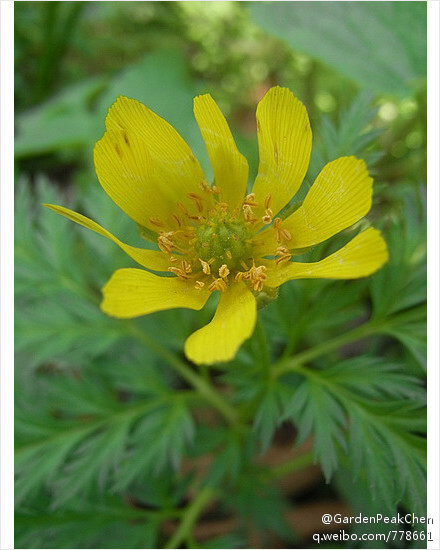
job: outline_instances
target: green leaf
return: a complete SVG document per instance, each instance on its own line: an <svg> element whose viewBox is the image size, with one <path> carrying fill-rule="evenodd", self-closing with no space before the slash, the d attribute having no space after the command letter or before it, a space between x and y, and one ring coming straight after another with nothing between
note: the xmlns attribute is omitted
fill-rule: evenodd
<svg viewBox="0 0 440 550"><path fill-rule="evenodd" d="M193 440L195 428L191 415L184 402L177 398L155 409L138 423L129 440L129 446L137 451L126 453L123 464L120 468L114 490L120 490L124 488L143 472L147 471L154 476L159 474L168 468L177 469L184 453Z"/></svg>
<svg viewBox="0 0 440 550"><path fill-rule="evenodd" d="M91 109L91 101L95 95L99 93L104 86L104 79L92 79L73 86L47 102L17 117L17 137L15 141L15 158L23 158L58 152L64 150L71 151L85 148L92 145L96 132L96 118Z"/></svg>
<svg viewBox="0 0 440 550"><path fill-rule="evenodd" d="M305 378L286 411L286 415L298 424L300 443L313 432L315 450L328 479L338 464L338 451L345 446L347 439L346 431L342 428L348 423L348 446L351 467L355 475L365 474L374 497L381 500L389 512L401 501L409 502L411 511L416 509L419 515L424 515L426 486L426 439L422 435L426 430L426 405L423 391L418 380L373 359L361 358L321 370L300 368L298 370Z"/></svg>
<svg viewBox="0 0 440 550"><path fill-rule="evenodd" d="M328 65L351 79L364 88L383 93L405 94L416 81L426 77L426 2L387 2L280 2L276 3L254 2L250 4L251 13L259 25L268 32L284 40L295 50L306 53Z"/></svg>
<svg viewBox="0 0 440 550"><path fill-rule="evenodd" d="M426 302L426 220L425 208L422 204L417 208L421 201L421 190L403 184L402 189L405 193L405 198L402 204L395 200L399 208L398 221L394 221L386 231L384 235L390 251L390 258L383 268L368 281L373 302L373 318L382 318L394 313Z"/></svg>
<svg viewBox="0 0 440 550"><path fill-rule="evenodd" d="M269 448L275 429L282 420L283 412L286 403L292 398L293 388L275 381L276 382L270 382L265 386L263 395L260 400L254 415L253 429L259 438L263 452Z"/></svg>
<svg viewBox="0 0 440 550"><path fill-rule="evenodd" d="M372 108L373 94L364 91L359 94L346 109L342 111L337 123L332 122L326 115L321 118L314 145L306 181L311 185L325 164L342 156L354 155L364 159L370 169L379 158L378 153L370 147L383 132L383 128L365 130L372 125L377 110Z"/></svg>
<svg viewBox="0 0 440 550"><path fill-rule="evenodd" d="M427 345L426 322L421 322L419 323L412 323L397 327L391 328L383 332L398 339L410 352L420 367L426 372L427 366Z"/></svg>
<svg viewBox="0 0 440 550"><path fill-rule="evenodd" d="M311 436L315 436L313 442L315 458L320 461L325 476L328 482L337 466L337 445L345 447L345 441L343 433L346 424L346 420L342 406L334 396L323 387L310 380L304 380L294 394L284 413L284 418L292 420L298 430L296 445L300 445Z"/></svg>
<svg viewBox="0 0 440 550"><path fill-rule="evenodd" d="M22 548L101 548L105 549L114 548L158 548L159 517L152 511L134 507L124 502L118 497L110 497L102 498L94 495L87 501L81 498L72 499L69 508L54 511L43 507L46 503L43 497L37 505L29 505L18 510L15 516L15 527L16 545Z"/></svg>
<svg viewBox="0 0 440 550"><path fill-rule="evenodd" d="M104 430L88 438L78 447L61 474L60 479L55 485L55 492L52 505L56 509L66 504L75 496L82 493L96 482L102 490L106 484L107 480L111 471L119 466L122 454L125 449L129 432L131 428L132 417L119 419Z"/></svg>
<svg viewBox="0 0 440 550"><path fill-rule="evenodd" d="M85 493L93 488L103 490L114 483L129 442L129 437L138 421L154 411L165 398L155 398L123 404L119 401L116 393L108 389L104 378L95 374L94 378L75 379L64 373L50 376L36 375L32 373L33 383L29 388L18 378L16 385L17 394L16 431L16 449L17 503L31 497L42 487L50 489L53 496L52 505L56 507L68 505L68 501L78 494Z"/></svg>
<svg viewBox="0 0 440 550"><path fill-rule="evenodd" d="M260 481L253 468L249 466L246 473L240 477L233 491L231 491L228 501L228 506L238 511L245 526L252 522L254 528L261 533L262 537L267 536L267 531L276 533L286 540L292 540L293 534L285 516L287 509L287 503L284 497L273 487L267 486Z"/></svg>
<svg viewBox="0 0 440 550"><path fill-rule="evenodd" d="M231 549L244 548L246 543L238 534L229 534L210 539L203 542L198 548L211 549L216 549L220 548L225 549Z"/></svg>
<svg viewBox="0 0 440 550"><path fill-rule="evenodd" d="M121 337L123 330L121 323L103 314L98 307L99 295L97 287L104 281L99 277L103 270L99 255L95 256L93 264L82 261L84 249L78 236L83 234L71 225L41 206L42 202L60 203L64 201L45 179L39 178L33 191L25 182L19 182L17 187L15 227L15 289L16 306L19 313L16 317L17 354L26 356L27 368L52 360L65 362L68 357L71 364L80 364L82 360L97 357L112 347ZM93 269L85 268L92 265Z"/></svg>

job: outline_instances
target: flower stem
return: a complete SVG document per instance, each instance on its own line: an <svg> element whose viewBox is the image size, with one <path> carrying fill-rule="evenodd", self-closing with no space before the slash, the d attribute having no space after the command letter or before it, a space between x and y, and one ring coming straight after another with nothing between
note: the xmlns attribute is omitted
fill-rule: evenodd
<svg viewBox="0 0 440 550"><path fill-rule="evenodd" d="M130 324L130 332L145 344L160 357L161 357L185 380L197 390L203 398L213 406L225 419L229 423L234 426L238 424L238 418L236 410L224 399L208 381L204 379L176 356L139 328L135 323Z"/></svg>
<svg viewBox="0 0 440 550"><path fill-rule="evenodd" d="M164 547L167 549L174 549L179 548L180 544L191 535L193 527L204 508L216 495L216 490L211 487L203 487L197 495L186 509L183 516L180 524L172 536Z"/></svg>
<svg viewBox="0 0 440 550"><path fill-rule="evenodd" d="M288 372L295 371L298 365L306 363L354 341L362 339L373 334L385 333L392 328L399 325L420 320L426 315L426 306L419 306L408 311L398 314L387 319L375 320L371 320L347 332L327 341L322 344L312 347L289 358L281 359L273 368L272 372L274 377L280 377Z"/></svg>

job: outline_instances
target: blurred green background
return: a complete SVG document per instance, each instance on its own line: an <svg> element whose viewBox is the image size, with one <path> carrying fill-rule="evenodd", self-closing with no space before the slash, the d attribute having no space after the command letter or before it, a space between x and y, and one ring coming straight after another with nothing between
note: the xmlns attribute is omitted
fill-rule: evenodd
<svg viewBox="0 0 440 550"><path fill-rule="evenodd" d="M422 404L425 373L425 324L419 313L425 301L426 70L426 2L19 2L15 4L16 213L17 545L26 548L160 548L173 531L173 522L187 503L194 478L207 472L212 484L231 483L231 497L213 509L183 544L187 547L314 547L310 533L323 531L320 516L326 510L383 511L382 507L424 511L425 480L419 475L421 440L424 411ZM272 85L287 86L307 105L314 136L314 150L303 194L326 162L350 153L365 158L375 181L374 205L369 219L384 230L392 254L389 264L372 279L351 282L299 281L283 287L281 299L261 312L269 347L269 361L322 343L371 318L384 327L367 341L353 342L314 364L319 369L358 359L352 384L373 399L375 423L396 416L391 440L387 431L366 429L364 444L380 456L354 465L340 449L338 412L326 397L317 395L310 428L301 435L318 437L318 457L327 479L336 470L329 486L315 465L274 489L269 482L255 488L254 459L263 450L263 469L288 456L304 411L281 412L281 397L258 383L259 342L253 337L232 363L212 370L213 383L232 392L232 401L249 408L255 419L249 441L225 430L186 403L186 389L159 357L136 338L140 328L181 357L184 338L210 317L212 309L198 313L183 311L162 312L132 323L106 318L98 309L100 289L115 269L133 264L110 242L76 227L40 207L43 201L77 208L132 244L143 243L131 221L104 195L94 174L92 148L103 132L106 111L119 94L138 99L170 122L189 143L208 175L212 172L192 112L192 98L209 91L228 119L240 150L248 158L252 180L258 165L255 119L256 104ZM158 395L169 395L175 416L149 411ZM350 231L310 252L310 260L336 248L351 236ZM223 449L213 467L196 461L214 448ZM379 410L377 401L392 399L400 400L392 411ZM397 469L384 456L395 452L404 456ZM149 444L165 433L157 454L149 453ZM392 547L423 548L422 542L397 542ZM346 474L362 467L367 468L367 479ZM324 456L335 447L339 460ZM400 314L410 321L389 321ZM385 485L374 496L373 485ZM367 542L358 548L380 547Z"/></svg>

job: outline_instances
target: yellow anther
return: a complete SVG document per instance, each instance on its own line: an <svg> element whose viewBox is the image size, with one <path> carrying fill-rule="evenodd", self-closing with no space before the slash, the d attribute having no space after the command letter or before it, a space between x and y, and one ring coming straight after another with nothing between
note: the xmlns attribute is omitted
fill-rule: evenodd
<svg viewBox="0 0 440 550"><path fill-rule="evenodd" d="M165 227L165 226L164 222L157 218L151 217L149 219L150 223L158 227Z"/></svg>
<svg viewBox="0 0 440 550"><path fill-rule="evenodd" d="M167 234L163 234L158 237L158 245L161 250L165 253L170 254L172 250L173 244L173 242L168 238Z"/></svg>
<svg viewBox="0 0 440 550"><path fill-rule="evenodd" d="M182 225L180 220L176 214L172 214L172 217L176 223L179 228L182 226L180 225Z"/></svg>
<svg viewBox="0 0 440 550"><path fill-rule="evenodd" d="M230 250L226 250L225 253L227 258L230 260L232 259L232 254Z"/></svg>
<svg viewBox="0 0 440 550"><path fill-rule="evenodd" d="M242 205L244 206L243 207L244 217L246 221L252 223L258 220L255 218L253 211L252 206L246 203Z"/></svg>
<svg viewBox="0 0 440 550"><path fill-rule="evenodd" d="M170 262L174 263L178 261L178 259L174 256L170 256L169 258Z"/></svg>
<svg viewBox="0 0 440 550"><path fill-rule="evenodd" d="M211 273L211 269L209 263L199 258L199 260L202 266L202 270L204 274L208 275Z"/></svg>
<svg viewBox="0 0 440 550"><path fill-rule="evenodd" d="M176 275L180 278L184 280L190 279L189 278L188 274L183 271L182 269L175 267L169 267L168 270Z"/></svg>
<svg viewBox="0 0 440 550"><path fill-rule="evenodd" d="M290 260L292 256L290 254L286 254L279 257L276 261L277 264L279 264L284 261L290 261Z"/></svg>
<svg viewBox="0 0 440 550"><path fill-rule="evenodd" d="M290 241L292 238L291 234L288 230L284 229L282 231L281 229L281 234L282 238L286 241Z"/></svg>
<svg viewBox="0 0 440 550"><path fill-rule="evenodd" d="M262 265L258 267L254 264L249 271L249 280L253 289L259 292L263 289L264 282L267 278L266 272L267 270L266 266Z"/></svg>
<svg viewBox="0 0 440 550"><path fill-rule="evenodd" d="M265 213L265 214L262 218L263 223L268 224L270 224L272 221L273 211L269 208L267 206Z"/></svg>
<svg viewBox="0 0 440 550"><path fill-rule="evenodd" d="M286 261L290 260L292 256L291 255L288 250L287 247L283 246L279 246L276 250L275 257L277 258L276 263L278 264L284 261Z"/></svg>
<svg viewBox="0 0 440 550"><path fill-rule="evenodd" d="M273 226L275 233L275 238L277 242L281 242L281 229L280 231L281 218L275 218Z"/></svg>
<svg viewBox="0 0 440 550"><path fill-rule="evenodd" d="M254 283L253 286L254 291L259 292L263 291L264 283L263 281L258 281Z"/></svg>
<svg viewBox="0 0 440 550"><path fill-rule="evenodd" d="M187 273L187 274L192 272L192 267L190 263L185 260L184 259L181 263L181 268L183 272Z"/></svg>
<svg viewBox="0 0 440 550"><path fill-rule="evenodd" d="M186 215L187 215L188 217L189 213L187 209L183 204L184 203L178 202L177 205L182 212Z"/></svg>
<svg viewBox="0 0 440 550"><path fill-rule="evenodd" d="M201 281L196 281L195 287L194 288L198 290L202 289L205 285L205 283Z"/></svg>
<svg viewBox="0 0 440 550"><path fill-rule="evenodd" d="M253 193L249 193L245 198L243 205L251 206L252 207L256 207L260 205L256 202L255 201L255 194Z"/></svg>
<svg viewBox="0 0 440 550"><path fill-rule="evenodd" d="M235 276L235 281L238 282L242 281L243 280L248 280L249 278L249 273L248 271L246 272L237 272Z"/></svg>
<svg viewBox="0 0 440 550"><path fill-rule="evenodd" d="M225 264L223 264L219 269L219 276L222 278L226 278L230 273L230 271L227 265Z"/></svg>
<svg viewBox="0 0 440 550"><path fill-rule="evenodd" d="M206 181L203 181L199 183L199 187L205 192L210 193L212 193L213 189Z"/></svg>
<svg viewBox="0 0 440 550"><path fill-rule="evenodd" d="M271 200L271 194L268 194L266 197L264 204L265 208L265 209L269 209L270 204Z"/></svg>
<svg viewBox="0 0 440 550"><path fill-rule="evenodd" d="M188 193L187 196L196 203L198 211L202 213L203 209L202 197L201 197L195 193Z"/></svg>
<svg viewBox="0 0 440 550"><path fill-rule="evenodd" d="M208 288L211 292L218 290L222 292L226 290L227 289L227 285L223 279L221 278L217 278L212 282Z"/></svg>

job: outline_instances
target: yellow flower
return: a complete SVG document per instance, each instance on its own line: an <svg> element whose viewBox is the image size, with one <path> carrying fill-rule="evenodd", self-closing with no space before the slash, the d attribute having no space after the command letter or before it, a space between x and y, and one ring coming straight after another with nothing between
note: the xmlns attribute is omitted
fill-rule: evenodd
<svg viewBox="0 0 440 550"><path fill-rule="evenodd" d="M185 353L192 362L208 364L233 358L242 342L251 336L256 321L258 296L274 295L278 286L291 279L306 278L353 279L373 274L388 260L387 246L377 229L369 228L361 232L340 250L318 262L302 263L291 261L292 256L325 240L360 220L371 209L372 183L364 161L351 156L337 159L324 167L299 208L286 218L279 215L298 190L308 169L312 139L308 115L302 103L286 88L274 87L267 92L257 107L259 171L251 193L246 195L248 175L247 161L239 152L225 119L216 103L208 93L194 99L194 113L205 142L215 177L213 185L208 184L197 160L186 143L171 125L136 100L119 97L107 113L105 134L95 147L94 154L96 173L103 188L118 206L140 225L155 233L159 250L146 250L125 244L92 220L60 206L46 205L60 214L112 240L145 269L118 269L103 288L102 311L117 318L131 318L162 310L179 307L200 310L213 292L220 291L220 300L212 322L190 335L185 344ZM167 278L150 272L167 272Z"/></svg>

